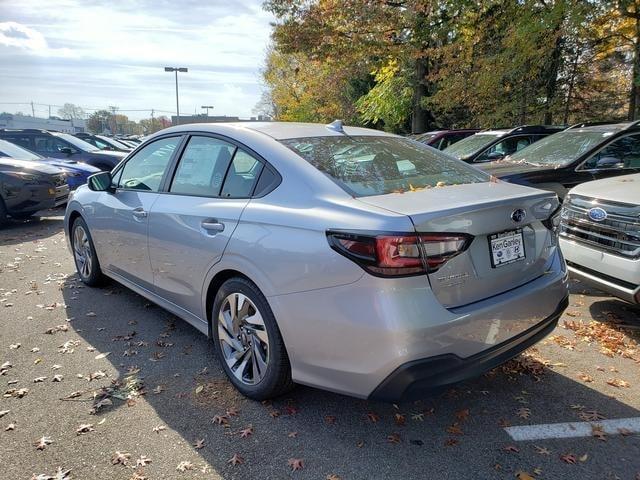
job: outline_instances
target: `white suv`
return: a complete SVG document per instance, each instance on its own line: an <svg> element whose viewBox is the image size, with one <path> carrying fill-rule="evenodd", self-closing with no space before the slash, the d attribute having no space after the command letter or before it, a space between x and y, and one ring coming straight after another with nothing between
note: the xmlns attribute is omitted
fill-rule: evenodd
<svg viewBox="0 0 640 480"><path fill-rule="evenodd" d="M566 259L569 270L573 277L587 282L628 302L640 304L640 173L584 183L572 189L566 198L562 209L560 228L560 245Z"/></svg>

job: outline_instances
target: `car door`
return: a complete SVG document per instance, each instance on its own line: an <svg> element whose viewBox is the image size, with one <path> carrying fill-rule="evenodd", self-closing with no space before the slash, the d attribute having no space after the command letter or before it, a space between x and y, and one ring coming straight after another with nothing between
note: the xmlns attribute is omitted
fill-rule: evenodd
<svg viewBox="0 0 640 480"><path fill-rule="evenodd" d="M177 164L167 193L161 194L151 209L149 220L149 248L151 264L153 270L155 290L158 295L200 318L205 318L201 302L204 278L212 265L219 261L248 201L264 164L246 151L223 139L210 136L193 135L189 140Z"/></svg>
<svg viewBox="0 0 640 480"><path fill-rule="evenodd" d="M576 173L588 174L594 179L598 179L627 174L640 172L640 134L633 135L625 135L611 142L590 157L577 169Z"/></svg>
<svg viewBox="0 0 640 480"><path fill-rule="evenodd" d="M158 197L158 193L173 156L183 136L169 136L153 141L137 152L114 173L113 182L114 192L100 192L98 197L90 206L93 210L89 216L90 221L89 225L99 259L103 268L150 291L153 291L153 277L150 266L148 250L148 226L149 212Z"/></svg>

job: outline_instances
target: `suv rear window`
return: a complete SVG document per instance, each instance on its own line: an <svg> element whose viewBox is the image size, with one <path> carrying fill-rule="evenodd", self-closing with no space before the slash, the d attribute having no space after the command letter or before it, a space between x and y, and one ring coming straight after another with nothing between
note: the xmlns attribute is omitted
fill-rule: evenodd
<svg viewBox="0 0 640 480"><path fill-rule="evenodd" d="M346 137L326 136L281 140L282 143L331 178L350 194L357 197L403 192L439 186L486 182L490 179L489 175L437 151L418 142L396 137L354 136Z"/></svg>

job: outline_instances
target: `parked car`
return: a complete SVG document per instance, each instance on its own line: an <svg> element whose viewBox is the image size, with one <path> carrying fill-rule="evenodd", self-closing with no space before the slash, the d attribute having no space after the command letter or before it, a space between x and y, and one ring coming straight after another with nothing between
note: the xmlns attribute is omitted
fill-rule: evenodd
<svg viewBox="0 0 640 480"><path fill-rule="evenodd" d="M568 267L572 276L631 303L640 304L640 174L633 174L584 183L572 189L567 196L562 209L560 228L560 243L567 260Z"/></svg>
<svg viewBox="0 0 640 480"><path fill-rule="evenodd" d="M46 158L8 141L0 139L0 157L6 157L25 161L45 163L60 168L65 174L66 179L70 189L73 190L79 186L86 183L88 176L101 171L90 165L70 160L64 160L52 158Z"/></svg>
<svg viewBox="0 0 640 480"><path fill-rule="evenodd" d="M96 167L101 170L110 170L118 164L126 154L121 152L103 151L92 145L69 134L37 129L0 129L0 139L4 139L46 157L74 160L79 162L83 162Z"/></svg>
<svg viewBox="0 0 640 480"><path fill-rule="evenodd" d="M55 207L66 203L69 195L69 191L64 172L60 169L45 163L18 160L7 158L0 158L0 225L6 223L8 216L19 219L28 217L41 210Z"/></svg>
<svg viewBox="0 0 640 480"><path fill-rule="evenodd" d="M66 209L65 230L81 281L96 286L107 275L182 318L210 337L225 372L235 387L249 398L264 399L286 392L296 382L364 398L392 401L416 397L478 375L513 357L551 332L567 304L567 273L554 230L558 201L554 193L491 180L489 175L436 150L409 139L369 129L345 127L337 121L329 125L278 123L197 124L172 127L152 136L112 172L94 174L86 187L79 187Z"/></svg>
<svg viewBox="0 0 640 480"><path fill-rule="evenodd" d="M466 138L444 149L445 152L468 163L481 163L499 160L518 151L543 138L563 130L566 127L550 126L522 126L510 129L484 130Z"/></svg>
<svg viewBox="0 0 640 480"><path fill-rule="evenodd" d="M73 134L78 138L96 147L101 150L109 150L123 152L130 152L134 148L117 140L101 135L84 132Z"/></svg>
<svg viewBox="0 0 640 480"><path fill-rule="evenodd" d="M414 140L419 141L423 143L439 150L443 150L457 142L478 132L479 132L479 129L458 129L456 130L437 130L424 133L413 136Z"/></svg>
<svg viewBox="0 0 640 480"><path fill-rule="evenodd" d="M567 190L581 183L593 180L632 173L640 171L640 122L613 124L577 124L564 131L543 139L501 161L484 165L480 167L504 181L546 189L557 193L560 198L564 198Z"/></svg>

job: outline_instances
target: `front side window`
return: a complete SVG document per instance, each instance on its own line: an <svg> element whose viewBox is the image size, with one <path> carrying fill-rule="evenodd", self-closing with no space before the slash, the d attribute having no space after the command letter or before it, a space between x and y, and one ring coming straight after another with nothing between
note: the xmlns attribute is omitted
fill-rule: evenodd
<svg viewBox="0 0 640 480"><path fill-rule="evenodd" d="M189 141L180 160L170 188L170 192L187 195L218 197L227 170L235 149L233 145L215 138L194 136Z"/></svg>
<svg viewBox="0 0 640 480"><path fill-rule="evenodd" d="M237 151L229 168L224 183L221 196L225 198L246 198L250 196L263 168L263 164L252 156L242 150Z"/></svg>
<svg viewBox="0 0 640 480"><path fill-rule="evenodd" d="M348 193L357 197L411 191L439 186L486 182L490 179L489 175L418 142L396 137L358 136L341 137L327 136L282 140L281 142L340 185Z"/></svg>
<svg viewBox="0 0 640 480"><path fill-rule="evenodd" d="M165 171L174 152L180 142L181 137L170 137L157 140L144 147L128 160L117 176L118 179L116 183L118 188L127 189L151 191L158 191Z"/></svg>
<svg viewBox="0 0 640 480"><path fill-rule="evenodd" d="M503 158L506 156L511 155L527 147L531 143L531 139L526 136L516 136L507 138L493 145L479 156L475 161L478 162L485 162L497 159Z"/></svg>
<svg viewBox="0 0 640 480"><path fill-rule="evenodd" d="M623 137L611 143L599 152L587 160L582 167L585 169L611 169L640 168L640 135L632 135Z"/></svg>
<svg viewBox="0 0 640 480"><path fill-rule="evenodd" d="M63 148L67 148L73 151L75 150L73 147L63 140L51 135L38 135L34 137L34 150L46 156L60 153Z"/></svg>

